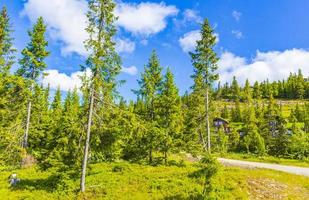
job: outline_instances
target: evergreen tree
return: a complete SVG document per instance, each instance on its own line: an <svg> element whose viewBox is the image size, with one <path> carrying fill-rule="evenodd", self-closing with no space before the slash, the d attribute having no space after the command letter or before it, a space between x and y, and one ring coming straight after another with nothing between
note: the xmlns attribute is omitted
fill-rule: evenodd
<svg viewBox="0 0 309 200"><path fill-rule="evenodd" d="M116 18L113 13L116 4L111 0L90 0L88 2L89 10L87 14L88 20L88 25L86 29L89 35L89 39L85 42L85 46L89 53L86 63L86 65L92 72L90 80L84 80L84 84L88 86L89 90L86 94L89 94L88 115L86 138L84 148L84 156L82 166L82 171L80 183L80 188L83 193L85 190L85 180L89 149L90 140L91 126L93 121L94 105L97 105L95 101L102 102L104 99L104 104L112 98L117 84L116 77L119 73L121 69L120 64L120 59L115 50L115 43L112 41L113 37L116 33L115 22Z"/></svg>
<svg viewBox="0 0 309 200"><path fill-rule="evenodd" d="M24 77L30 81L30 89L32 92L34 85L34 81L35 83L42 73L42 71L46 68L46 64L43 60L50 54L46 49L48 43L45 39L46 26L45 25L42 16L37 21L32 30L27 32L30 38L30 41L22 52L22 57L19 61L20 67L17 71L17 75ZM28 134L30 125L32 97L30 96L28 101L27 110L26 125L24 137L23 146L25 149L28 145Z"/></svg>
<svg viewBox="0 0 309 200"><path fill-rule="evenodd" d="M194 68L194 75L191 77L195 80L195 84L201 84L199 85L194 85L193 88L198 88L202 89L198 92L204 92L204 98L201 98L202 101L198 102L200 104L205 105L206 119L207 147L209 152L211 148L210 139L211 138L210 131L210 109L209 105L210 101L209 95L213 82L218 79L218 74L216 73L217 67L218 58L216 54L213 49L216 43L216 37L213 30L210 25L207 19L203 23L201 30L201 39L197 41L197 43L195 51L190 53L192 61ZM198 78L201 81L196 81Z"/></svg>
<svg viewBox="0 0 309 200"><path fill-rule="evenodd" d="M243 91L243 98L247 103L251 101L252 97L252 93L250 85L248 78L245 83L245 85Z"/></svg>
<svg viewBox="0 0 309 200"><path fill-rule="evenodd" d="M224 103L224 108L222 109L221 116L223 118L228 119L230 115L229 110L226 103L225 105Z"/></svg>
<svg viewBox="0 0 309 200"><path fill-rule="evenodd" d="M240 88L237 81L235 76L234 76L232 81L231 88L232 99L235 101L240 100Z"/></svg>
<svg viewBox="0 0 309 200"><path fill-rule="evenodd" d="M261 133L263 133L263 137L271 155L286 155L287 153L287 147L289 138L288 137L285 127L286 122L282 115L281 111L278 105L275 101L272 95L269 99L269 101L267 109L265 113L264 120L262 128Z"/></svg>
<svg viewBox="0 0 309 200"><path fill-rule="evenodd" d="M180 135L182 127L183 120L182 119L181 106L181 102L180 97L178 93L178 89L174 82L174 77L172 73L168 67L162 86L162 91L159 103L160 120L159 121L160 126L164 128L164 134L162 148L164 154L165 164L167 163L167 158L168 154L172 148L175 148L180 145L179 140L181 139L181 135Z"/></svg>
<svg viewBox="0 0 309 200"><path fill-rule="evenodd" d="M49 143L52 138L53 131L58 128L52 122L53 117L50 112L49 107L48 94L49 96L49 88L45 89L41 86L35 84L32 101L31 117L30 121L31 125L29 129L30 134L28 139L29 143L27 151L38 160L38 163L43 162L43 158L47 157L46 150L49 149ZM27 161L27 157L23 160Z"/></svg>
<svg viewBox="0 0 309 200"><path fill-rule="evenodd" d="M259 135L259 130L257 126L257 122L256 120L254 107L250 104L253 104L250 102L247 109L247 113L246 120L245 122L246 126L245 130L246 134L244 138L244 143L246 147L247 151L252 151L255 153L263 155L266 151L264 140L260 134Z"/></svg>
<svg viewBox="0 0 309 200"><path fill-rule="evenodd" d="M21 160L25 153L24 149L20 147L21 140L23 133L23 125L22 127L25 112L24 112L26 105L26 101L28 94L28 90L26 90L26 84L25 80L21 77L14 76L9 74L8 75L0 74L0 133L0 165L15 166L19 166Z"/></svg>
<svg viewBox="0 0 309 200"><path fill-rule="evenodd" d="M243 118L242 115L242 111L241 109L239 100L237 99L235 102L235 104L232 110L231 115L232 117L232 121L237 122L242 122Z"/></svg>
<svg viewBox="0 0 309 200"><path fill-rule="evenodd" d="M6 7L3 7L1 11L0 12L0 73L4 73L5 74L9 73L9 71L14 63L14 58L15 60L14 52L15 54L16 50L13 46L13 39L11 36L12 31L10 21L10 19L8 15Z"/></svg>
<svg viewBox="0 0 309 200"><path fill-rule="evenodd" d="M160 64L159 60L155 51L152 51L148 64L145 66L144 71L141 75L142 78L138 82L140 86L140 90L134 91L143 102L145 105L145 110L144 114L143 119L151 122L151 127L147 135L147 141L149 152L149 163L151 163L153 159L153 150L155 146L156 137L159 137L158 130L158 118L160 118L158 110L157 102L159 101L160 94L162 90L162 68Z"/></svg>
<svg viewBox="0 0 309 200"><path fill-rule="evenodd" d="M294 92L296 92L295 97L299 99L303 99L305 95L304 79L302 73L300 69L299 68L298 74L296 80L295 87L296 91Z"/></svg>
<svg viewBox="0 0 309 200"><path fill-rule="evenodd" d="M300 129L294 124L292 128L292 135L288 144L289 153L292 158L297 159L308 159L309 157L309 135Z"/></svg>

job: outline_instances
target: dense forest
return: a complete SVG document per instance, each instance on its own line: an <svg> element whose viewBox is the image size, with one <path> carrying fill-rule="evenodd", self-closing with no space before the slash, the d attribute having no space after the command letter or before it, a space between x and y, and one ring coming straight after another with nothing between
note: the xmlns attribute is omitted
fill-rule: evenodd
<svg viewBox="0 0 309 200"><path fill-rule="evenodd" d="M164 69L160 64L160 60L155 50L151 53L138 82L139 88L133 91L136 95L136 101L125 101L116 90L121 83L116 77L121 71L121 60L115 49L113 38L116 34L115 17L112 12L115 6L112 0L91 0L89 4L87 32L90 34L85 46L89 54L85 63L81 63L83 70L90 69L92 75L81 77L84 86L67 92L63 98L60 87L51 97L49 87L43 87L39 81L47 67L45 60L50 54L45 36L46 30L44 19L40 17L28 32L29 41L21 52L16 51L12 34L14 28L5 7L1 9L0 23L0 165L17 167L35 161L42 170L53 168L60 174L81 177L81 190L85 191L86 164L107 161L123 160L154 165L159 164L168 164L170 155L185 152L197 156L204 152L220 153L239 152L297 159L309 159L309 76L299 71L291 74L285 80L256 82L252 83L248 79L243 87L239 85L235 76L231 83L220 84L217 72L219 59L214 49L216 38L207 18L201 26L202 39L197 41L196 50L190 53L194 70L192 74L193 84L184 95L180 95L174 80L173 72L169 69ZM223 127L214 126L214 119L222 120L229 125L228 131ZM18 66L18 71L11 70L13 65ZM16 59L17 53L21 53L20 59Z"/></svg>

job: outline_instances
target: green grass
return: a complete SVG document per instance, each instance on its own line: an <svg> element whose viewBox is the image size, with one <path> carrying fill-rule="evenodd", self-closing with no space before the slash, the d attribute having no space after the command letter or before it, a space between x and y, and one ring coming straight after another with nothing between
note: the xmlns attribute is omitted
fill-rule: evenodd
<svg viewBox="0 0 309 200"><path fill-rule="evenodd" d="M299 160L291 159L279 158L271 156L259 156L251 154L233 153L227 153L229 154L219 155L217 156L221 157L228 158L232 159L241 160L258 162L262 162L276 164L288 165L292 166L309 167L309 160Z"/></svg>
<svg viewBox="0 0 309 200"><path fill-rule="evenodd" d="M136 200L141 199L202 199L201 192L202 192L204 180L200 173L200 166L196 163L186 163L184 167L172 166L159 166L155 167L146 165L132 164L125 162L119 162L117 163L104 163L92 165L86 181L87 192L82 195L78 193L79 184L79 180L66 180L68 188L57 188L50 171L44 172L39 171L36 167L11 171L2 171L0 174L0 199L95 199L132 199ZM308 199L309 191L309 178L268 170L255 169L257 170L242 169L233 167L221 167L219 173L214 180L214 192L211 194L217 199L245 199L254 198L258 195L268 196L269 187L274 187L272 193L276 195L280 195L292 199ZM18 174L22 181L15 188L10 188L7 181L8 176L13 172Z"/></svg>

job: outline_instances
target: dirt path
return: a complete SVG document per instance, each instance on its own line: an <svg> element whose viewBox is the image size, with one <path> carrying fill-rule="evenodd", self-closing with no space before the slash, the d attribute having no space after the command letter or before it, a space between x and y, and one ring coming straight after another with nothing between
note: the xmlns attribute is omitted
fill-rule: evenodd
<svg viewBox="0 0 309 200"><path fill-rule="evenodd" d="M219 160L223 165L230 166L237 166L245 168L261 168L270 169L274 170L281 171L294 174L301 175L309 177L309 168L302 167L290 166L275 164L262 163L258 162L244 161L221 158L218 158L218 162Z"/></svg>

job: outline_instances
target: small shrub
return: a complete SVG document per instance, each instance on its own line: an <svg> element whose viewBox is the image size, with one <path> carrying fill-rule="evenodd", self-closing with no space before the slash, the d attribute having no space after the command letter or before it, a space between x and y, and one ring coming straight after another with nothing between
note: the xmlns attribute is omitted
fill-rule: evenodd
<svg viewBox="0 0 309 200"><path fill-rule="evenodd" d="M205 179L204 185L203 194L206 198L207 195L209 197L214 188L213 187L213 180L217 173L218 173L220 165L219 164L216 158L210 154L205 154L201 160L202 165L203 163L203 168L202 172Z"/></svg>
<svg viewBox="0 0 309 200"><path fill-rule="evenodd" d="M117 165L113 167L112 170L114 172L123 172L125 168L126 167L119 165Z"/></svg>

